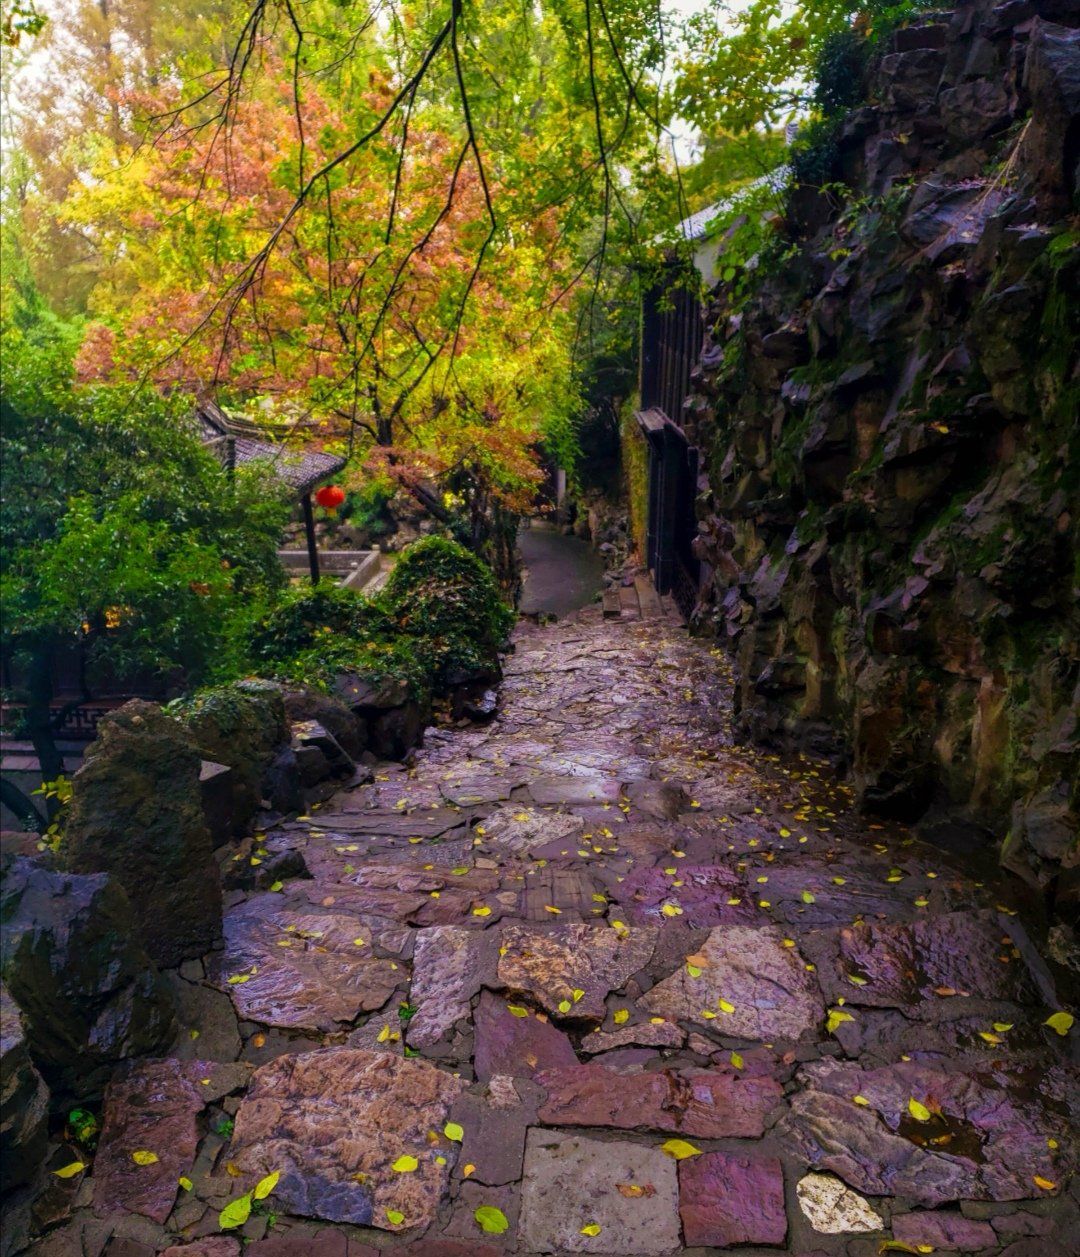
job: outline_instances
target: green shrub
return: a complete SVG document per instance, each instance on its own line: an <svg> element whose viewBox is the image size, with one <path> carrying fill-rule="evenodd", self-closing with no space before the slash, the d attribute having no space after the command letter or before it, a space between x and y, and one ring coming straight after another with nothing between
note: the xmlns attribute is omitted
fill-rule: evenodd
<svg viewBox="0 0 1080 1257"><path fill-rule="evenodd" d="M377 688L385 682L399 682L405 686L410 698L423 699L429 696L432 686L432 670L412 640L404 635L388 638L353 639L327 636L319 644L269 666L274 678L291 684L332 691L336 679L343 674L356 674Z"/></svg>
<svg viewBox="0 0 1080 1257"><path fill-rule="evenodd" d="M850 28L827 35L816 57L815 70L816 85L814 95L815 103L823 116L832 117L862 103L865 98L865 74L871 44L859 31Z"/></svg>
<svg viewBox="0 0 1080 1257"><path fill-rule="evenodd" d="M831 117L821 117L812 120L800 127L797 137L791 148L792 187L806 186L820 187L834 180L839 151L838 145L839 119Z"/></svg>
<svg viewBox="0 0 1080 1257"><path fill-rule="evenodd" d="M396 632L395 626L377 601L365 597L359 592L341 587L328 579L316 586L302 585L290 589L267 611L259 615L244 629L250 663L259 671L266 665L286 662L316 646L324 647L328 640L366 640L385 637Z"/></svg>
<svg viewBox="0 0 1080 1257"><path fill-rule="evenodd" d="M460 669L470 671L494 664L498 650L514 624L514 611L503 602L493 573L482 561L458 543L432 536L406 548L385 587L381 602L396 626L414 640L419 658L431 668L438 684L446 685L452 673Z"/></svg>

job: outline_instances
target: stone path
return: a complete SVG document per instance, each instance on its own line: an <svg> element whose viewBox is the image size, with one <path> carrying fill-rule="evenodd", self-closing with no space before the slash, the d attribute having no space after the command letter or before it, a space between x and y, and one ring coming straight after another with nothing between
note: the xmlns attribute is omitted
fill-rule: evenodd
<svg viewBox="0 0 1080 1257"><path fill-rule="evenodd" d="M382 765L373 780L261 835L233 861L225 950L175 977L187 1019L171 1062L140 1065L107 1096L104 1132L93 1172L56 1182L77 1211L35 1250L41 1254L218 1257L262 1257L492 1257L496 1254L701 1254L723 1250L814 1255L945 1251L1030 1257L1075 1253L1080 1232L1073 1134L1076 1032L1045 1025L1060 1000L1003 883L971 880L938 852L849 810L847 792L820 766L733 747L728 732L730 686L721 656L664 618L604 620L599 607L549 627L521 624L493 724L430 733L413 766ZM239 1200L240 1226L222 1230L220 1212Z"/></svg>
<svg viewBox="0 0 1080 1257"><path fill-rule="evenodd" d="M602 583L604 567L603 560L589 543L573 536L567 536L551 522L544 520L533 520L518 533L518 544L525 570L519 609L525 614L544 612L560 616L579 610L592 602Z"/></svg>

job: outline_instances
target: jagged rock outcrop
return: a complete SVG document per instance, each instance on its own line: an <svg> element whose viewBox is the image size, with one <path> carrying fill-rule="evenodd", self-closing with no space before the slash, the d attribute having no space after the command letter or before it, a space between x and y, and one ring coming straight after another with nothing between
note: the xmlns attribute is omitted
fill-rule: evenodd
<svg viewBox="0 0 1080 1257"><path fill-rule="evenodd" d="M265 798L284 811L304 806L299 787L299 771L289 752L290 735L284 691L275 682L258 679L248 679L199 693L180 713L204 758L227 765L233 770L233 822L235 833L243 833Z"/></svg>
<svg viewBox="0 0 1080 1257"><path fill-rule="evenodd" d="M176 1033L175 1012L168 988L137 939L130 904L120 887L105 873L85 876L54 871L27 857L5 862L0 900L0 937L3 984L21 1011L29 1054L55 1092L85 1100L99 1093L118 1063L133 1057L165 1049Z"/></svg>
<svg viewBox="0 0 1080 1257"><path fill-rule="evenodd" d="M1080 206L1080 9L1068 0L1026 0L995 5L980 0L919 18L891 34L867 69L867 103L842 119L823 158L850 191L842 198L803 186L790 195L783 239L750 300L738 310L723 285L712 295L707 342L683 420L707 458L709 489L699 500L699 554L712 571L699 617L728 639L737 658L737 720L748 735L848 755L861 802L911 821L956 846L1003 844L1008 867L1060 899L1080 894L1077 844L1080 665L1075 559L1080 541L1080 381L1077 364L1080 240L1070 217Z"/></svg>
<svg viewBox="0 0 1080 1257"><path fill-rule="evenodd" d="M35 1174L45 1152L48 1136L49 1091L29 1055L18 1008L4 986L0 986L0 1193L5 1193L27 1181Z"/></svg>
<svg viewBox="0 0 1080 1257"><path fill-rule="evenodd" d="M222 914L221 886L210 833L203 812L200 783L201 755L187 729L155 704L133 699L101 722L97 738L73 780L72 800L63 838L66 867L77 873L110 872L127 893L143 947L157 964L165 968L204 954L220 939Z"/></svg>

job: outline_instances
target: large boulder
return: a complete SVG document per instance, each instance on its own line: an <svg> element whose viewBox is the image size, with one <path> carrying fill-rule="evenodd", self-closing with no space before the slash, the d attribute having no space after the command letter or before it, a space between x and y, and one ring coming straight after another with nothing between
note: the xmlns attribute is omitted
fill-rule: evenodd
<svg viewBox="0 0 1080 1257"><path fill-rule="evenodd" d="M275 794L280 765L275 764L281 748L289 744L290 734L283 689L274 682L258 679L248 679L201 692L182 709L180 718L190 731L203 757L233 768L234 824L236 833L242 833L264 799Z"/></svg>
<svg viewBox="0 0 1080 1257"><path fill-rule="evenodd" d="M1030 97L1032 109L1031 123L1022 150L1022 160L1034 177L1037 189L1047 208L1064 210L1080 196L1080 31L1048 22L1036 17L1033 23L1024 70L1024 86Z"/></svg>
<svg viewBox="0 0 1080 1257"><path fill-rule="evenodd" d="M366 748L366 729L364 723L355 716L346 703L331 695L312 688L286 690L284 694L285 713L290 722L315 721L330 733L345 752L354 760L358 760Z"/></svg>
<svg viewBox="0 0 1080 1257"><path fill-rule="evenodd" d="M167 986L139 942L128 899L117 883L105 874L81 875L50 870L23 856L5 864L0 906L0 938L3 982L23 1014L30 1054L52 1089L86 1100L101 1091L114 1067L122 1060L164 1049L176 1032L173 1004Z"/></svg>
<svg viewBox="0 0 1080 1257"><path fill-rule="evenodd" d="M64 843L66 866L75 873L110 872L127 892L142 943L156 963L167 968L208 952L220 938L222 910L220 881L213 853L213 840L203 817L200 777L202 757L187 729L153 704L134 699L100 723L98 736L73 780L73 792Z"/></svg>
<svg viewBox="0 0 1080 1257"><path fill-rule="evenodd" d="M4 1194L27 1181L34 1175L44 1156L47 1144L49 1094L47 1086L30 1058L18 1008L6 989L0 985L0 1192Z"/></svg>
<svg viewBox="0 0 1080 1257"><path fill-rule="evenodd" d="M373 680L355 673L342 673L336 678L335 691L338 699L349 708L365 729L364 739L369 750L381 758L400 759L411 749L420 743L430 712L428 697L417 697L414 689L405 679L389 676Z"/></svg>

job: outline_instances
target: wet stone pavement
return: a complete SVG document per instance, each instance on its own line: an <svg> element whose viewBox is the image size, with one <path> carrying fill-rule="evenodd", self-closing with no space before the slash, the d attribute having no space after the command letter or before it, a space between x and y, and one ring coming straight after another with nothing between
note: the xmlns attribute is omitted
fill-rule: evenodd
<svg viewBox="0 0 1080 1257"><path fill-rule="evenodd" d="M944 854L850 810L847 790L811 761L786 762L730 742L729 683L721 656L666 619L610 621L594 608L550 626L521 623L493 723L431 732L411 766L381 765L372 783L339 792L308 815L278 824L238 852L237 881L262 886L229 893L225 949L176 977L186 1020L171 1061L139 1064L106 1095L104 1131L92 1175L67 1185L77 1210L35 1250L43 1254L299 1257L493 1257L497 1254L799 1253L800 1257L930 1251L1041 1257L1080 1252L1074 1135L1076 1035L1044 1024L1062 1004L1003 882L970 880ZM240 1228L221 1231L219 1211L269 1176L280 1176ZM154 1150L156 1163L133 1165L131 1149Z"/></svg>

